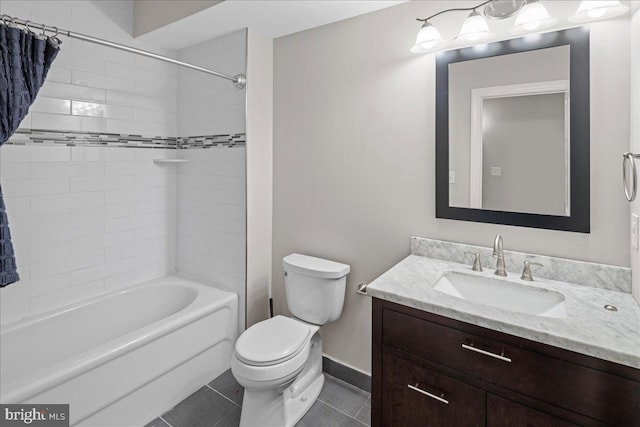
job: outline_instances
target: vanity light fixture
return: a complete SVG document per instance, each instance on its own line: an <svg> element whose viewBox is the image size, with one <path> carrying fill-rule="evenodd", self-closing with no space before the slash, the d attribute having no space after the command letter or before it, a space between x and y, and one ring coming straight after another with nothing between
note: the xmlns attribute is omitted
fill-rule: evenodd
<svg viewBox="0 0 640 427"><path fill-rule="evenodd" d="M523 35L529 33L543 31L555 25L557 20L550 16L544 4L538 0L489 0L468 8L456 8L443 10L426 18L416 18L423 23L411 52L418 53L425 53L437 51L447 46L449 42L443 38L437 28L432 24L431 20L439 15L455 11L467 11L471 12L464 22L458 35L454 40L457 44L464 44L483 43L497 36L489 27L485 18L504 19L516 15L515 23L507 32L512 35ZM569 18L569 22L582 23L611 18L626 13L630 8L617 0L583 0L575 14ZM482 14L477 10L483 7Z"/></svg>
<svg viewBox="0 0 640 427"><path fill-rule="evenodd" d="M454 40L459 43L474 43L488 40L495 37L495 33L491 32L484 18L476 9L493 2L495 0L489 0L469 8L460 8L448 9L437 13L425 18L417 18L417 20L423 23L416 39L416 43L410 50L415 53L424 53L433 52L442 48L449 43L442 37L437 29L430 21L432 19L442 14L454 11L472 11L463 24L459 34Z"/></svg>
<svg viewBox="0 0 640 427"><path fill-rule="evenodd" d="M436 27L435 27L429 22L426 19L418 33L415 45L411 48L411 52L416 53L425 53L441 49L449 43L443 39Z"/></svg>
<svg viewBox="0 0 640 427"><path fill-rule="evenodd" d="M454 40L458 43L478 43L487 41L494 38L497 34L490 30L486 21L482 15L474 9L470 14L463 24L459 34Z"/></svg>
<svg viewBox="0 0 640 427"><path fill-rule="evenodd" d="M558 21L550 16L545 6L539 0L527 0L517 16L514 25L508 31L509 34L516 35L521 35L549 28Z"/></svg>
<svg viewBox="0 0 640 427"><path fill-rule="evenodd" d="M629 10L628 6L624 5L619 1L599 1L591 0L587 1L583 0L575 14L569 17L569 22L583 23L616 17L625 13Z"/></svg>

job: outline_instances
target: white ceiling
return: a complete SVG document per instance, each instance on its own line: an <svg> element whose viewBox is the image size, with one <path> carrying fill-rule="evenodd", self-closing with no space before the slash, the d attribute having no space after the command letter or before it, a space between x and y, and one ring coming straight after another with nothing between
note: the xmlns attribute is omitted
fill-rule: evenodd
<svg viewBox="0 0 640 427"><path fill-rule="evenodd" d="M179 49L247 27L265 36L275 38L349 18L402 3L408 0L396 0L392 1L378 0L371 1L365 0L228 0L161 28L140 36L139 39L157 44L168 48Z"/></svg>

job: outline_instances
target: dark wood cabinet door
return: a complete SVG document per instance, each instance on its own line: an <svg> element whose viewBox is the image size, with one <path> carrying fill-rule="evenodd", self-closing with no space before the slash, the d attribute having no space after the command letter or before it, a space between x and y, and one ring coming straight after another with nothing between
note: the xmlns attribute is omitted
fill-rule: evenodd
<svg viewBox="0 0 640 427"><path fill-rule="evenodd" d="M577 425L511 401L491 394L487 394L487 427L578 427Z"/></svg>
<svg viewBox="0 0 640 427"><path fill-rule="evenodd" d="M382 421L384 426L401 427L417 427L421 426L430 427L479 427L485 425L485 391L418 366L410 362L383 352L383 378Z"/></svg>

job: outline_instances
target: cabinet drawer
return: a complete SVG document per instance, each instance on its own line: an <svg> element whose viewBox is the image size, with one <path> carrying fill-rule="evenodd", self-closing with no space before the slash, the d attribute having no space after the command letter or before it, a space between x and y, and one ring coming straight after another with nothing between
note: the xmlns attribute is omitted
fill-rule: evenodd
<svg viewBox="0 0 640 427"><path fill-rule="evenodd" d="M487 427L580 427L577 425L563 420L514 402L491 394L487 394Z"/></svg>
<svg viewBox="0 0 640 427"><path fill-rule="evenodd" d="M383 345L395 348L451 368L484 381L519 392L539 400L618 426L640 426L640 383L601 371L583 366L496 340L432 322L385 308L383 312Z"/></svg>
<svg viewBox="0 0 640 427"><path fill-rule="evenodd" d="M425 369L401 358L388 354L383 354L383 425L395 427L436 426L463 426L467 427L474 426L479 427L485 425L485 392L482 390L437 373Z"/></svg>

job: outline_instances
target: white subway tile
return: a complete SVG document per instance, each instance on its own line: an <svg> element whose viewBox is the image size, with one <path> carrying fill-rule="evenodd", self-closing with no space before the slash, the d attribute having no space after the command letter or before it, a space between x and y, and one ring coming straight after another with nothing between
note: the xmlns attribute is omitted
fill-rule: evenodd
<svg viewBox="0 0 640 427"><path fill-rule="evenodd" d="M85 252L93 251L103 249L106 247L106 240L104 234L100 234L92 237L87 237L78 239L74 239L69 242L69 253L73 255Z"/></svg>
<svg viewBox="0 0 640 427"><path fill-rule="evenodd" d="M72 101L71 106L71 114L79 116L100 117L98 118L104 117L104 108L106 104L88 102L80 101Z"/></svg>
<svg viewBox="0 0 640 427"><path fill-rule="evenodd" d="M69 216L70 216L68 208L62 210L58 210L35 212L30 212L29 217L32 225L31 226L34 231L40 228L57 227L67 226L70 222Z"/></svg>
<svg viewBox="0 0 640 427"><path fill-rule="evenodd" d="M105 62L102 60L68 51L66 55L59 54L53 66L59 65L78 70L86 71L98 74L104 74L105 70Z"/></svg>
<svg viewBox="0 0 640 427"><path fill-rule="evenodd" d="M66 161L64 162L40 162L34 161L29 164L29 167L26 168L32 178L36 179L39 178L49 178L68 177L71 173L71 163ZM3 164L4 169L8 164Z"/></svg>
<svg viewBox="0 0 640 427"><path fill-rule="evenodd" d="M103 162L105 157L105 151L116 148L96 147L80 147L71 147L71 160L75 162Z"/></svg>
<svg viewBox="0 0 640 427"><path fill-rule="evenodd" d="M35 195L60 194L69 192L69 178L63 177L65 178L60 178L34 179L30 180L30 188L29 195Z"/></svg>
<svg viewBox="0 0 640 427"><path fill-rule="evenodd" d="M4 200L7 211L6 212L9 217L9 224L11 221L11 216L19 214L28 213L30 210L30 196L20 196L18 197L4 197Z"/></svg>
<svg viewBox="0 0 640 427"><path fill-rule="evenodd" d="M155 109L177 113L177 103L175 99L159 98L137 94L121 92L122 91L107 91L106 96L107 104L150 109Z"/></svg>
<svg viewBox="0 0 640 427"><path fill-rule="evenodd" d="M32 263L30 267L31 271L31 277L34 279L44 278L52 275L69 272L100 264L104 262L104 251L102 250L78 254L53 260Z"/></svg>
<svg viewBox="0 0 640 427"><path fill-rule="evenodd" d="M2 153L0 171L0 181L3 182L9 179L27 179L30 177L29 162L24 162L11 161L7 158L12 156L5 151L11 146L7 145L2 148Z"/></svg>
<svg viewBox="0 0 640 427"><path fill-rule="evenodd" d="M125 162L134 161L136 157L136 151L146 149L140 148L132 148L125 147L121 148L113 148L105 152L105 160L108 162Z"/></svg>
<svg viewBox="0 0 640 427"><path fill-rule="evenodd" d="M132 270L134 267L134 260L122 260L124 261L106 263L84 269L78 270L70 273L70 277L71 287L76 286L90 281L99 280Z"/></svg>
<svg viewBox="0 0 640 427"><path fill-rule="evenodd" d="M2 147L2 160L3 164L6 162L51 162L70 161L70 150L68 147L50 146L38 146L28 145L22 146L6 145Z"/></svg>
<svg viewBox="0 0 640 427"><path fill-rule="evenodd" d="M97 207L89 207L87 208L83 207L71 209L69 211L69 219L70 223L74 224L88 222L100 221L104 220L107 216L105 210L103 206L99 206Z"/></svg>
<svg viewBox="0 0 640 427"><path fill-rule="evenodd" d="M30 112L38 112L54 114L70 114L71 101L67 99L63 99L51 98L43 96L38 96L35 102L30 108Z"/></svg>
<svg viewBox="0 0 640 427"><path fill-rule="evenodd" d="M72 80L74 85L85 86L95 88L128 92L134 91L135 85L133 80L91 73L85 71L73 70L72 73Z"/></svg>
<svg viewBox="0 0 640 427"><path fill-rule="evenodd" d="M106 94L104 89L94 88L69 84L54 82L45 82L39 93L40 96L45 96L53 98L74 99L100 102L104 103L106 98Z"/></svg>
<svg viewBox="0 0 640 427"><path fill-rule="evenodd" d="M71 83L71 68L55 67L51 67L47 75L47 81L52 81L62 83Z"/></svg>
<svg viewBox="0 0 640 427"><path fill-rule="evenodd" d="M105 175L105 163L101 162L82 162L78 161L76 162L72 162L70 166L70 177L79 177L96 176Z"/></svg>
<svg viewBox="0 0 640 427"><path fill-rule="evenodd" d="M120 231L122 232L109 233L105 234L105 244L108 252L109 248L128 247L134 242L134 235L129 231Z"/></svg>
<svg viewBox="0 0 640 427"><path fill-rule="evenodd" d="M3 193L5 197L15 197L26 196L30 195L30 181L25 179L20 180L2 180L2 187Z"/></svg>
<svg viewBox="0 0 640 427"><path fill-rule="evenodd" d="M71 178L70 187L70 192L79 192L100 191L105 190L105 176L98 176L96 177L77 177Z"/></svg>
<svg viewBox="0 0 640 427"><path fill-rule="evenodd" d="M32 245L30 248L30 260L32 263L36 263L53 260L66 257L70 255L69 245L69 241L62 241L60 242L56 242L40 245Z"/></svg>
<svg viewBox="0 0 640 427"><path fill-rule="evenodd" d="M39 113L34 112L32 115L32 121L31 128L36 129L62 131L79 130L82 126L82 121L80 117L71 116L55 114Z"/></svg>
<svg viewBox="0 0 640 427"><path fill-rule="evenodd" d="M84 132L106 132L106 120L102 118L81 117L81 126L80 130Z"/></svg>
<svg viewBox="0 0 640 427"><path fill-rule="evenodd" d="M121 175L115 175L111 176L105 176L105 190L112 190L127 189L132 187L132 183L136 182L134 176Z"/></svg>
<svg viewBox="0 0 640 427"><path fill-rule="evenodd" d="M120 203L122 204L105 205L103 208L107 215L107 219L116 218L131 217L137 214L137 203Z"/></svg>
<svg viewBox="0 0 640 427"><path fill-rule="evenodd" d="M54 195L31 196L31 210L35 212L40 211L82 207L99 206L104 204L104 193L100 192L83 192L79 193L70 193Z"/></svg>
<svg viewBox="0 0 640 427"><path fill-rule="evenodd" d="M139 226L132 217L126 217L124 218L118 218L110 219L105 221L105 233L116 233L124 231L133 231Z"/></svg>

